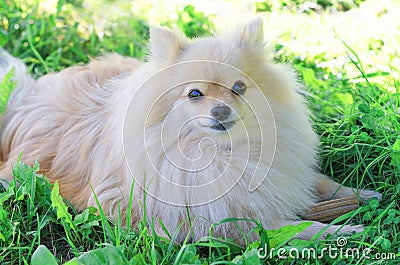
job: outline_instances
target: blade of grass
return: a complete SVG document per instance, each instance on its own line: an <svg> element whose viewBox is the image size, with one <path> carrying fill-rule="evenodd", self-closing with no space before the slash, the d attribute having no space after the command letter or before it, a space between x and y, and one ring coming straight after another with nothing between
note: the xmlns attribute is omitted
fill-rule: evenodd
<svg viewBox="0 0 400 265"><path fill-rule="evenodd" d="M93 195L96 202L97 207L100 213L100 215L102 222L102 226L104 234L104 242L107 242L107 236L114 245L116 240L115 235L113 235L113 230L110 225L109 221L104 212L96 194L92 186L92 185L89 184L91 190Z"/></svg>

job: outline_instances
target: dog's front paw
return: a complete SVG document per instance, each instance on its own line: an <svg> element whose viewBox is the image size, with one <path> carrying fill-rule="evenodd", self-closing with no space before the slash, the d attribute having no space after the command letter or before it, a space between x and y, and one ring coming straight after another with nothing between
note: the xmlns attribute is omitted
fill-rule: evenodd
<svg viewBox="0 0 400 265"><path fill-rule="evenodd" d="M382 194L378 192L371 190L359 190L359 195L363 200L367 200L373 198L377 198L379 202L380 201L382 200Z"/></svg>
<svg viewBox="0 0 400 265"><path fill-rule="evenodd" d="M0 179L0 185L1 185L5 188L7 188L9 185L9 181L2 179Z"/></svg>
<svg viewBox="0 0 400 265"><path fill-rule="evenodd" d="M354 233L352 232L358 233L363 231L364 230L364 226L362 225L346 225L342 226L338 225L333 226L333 228L335 231L336 233L336 230L338 234L349 233Z"/></svg>
<svg viewBox="0 0 400 265"><path fill-rule="evenodd" d="M329 226L326 230L319 238L320 239L324 239L329 234L333 234L342 235L346 234L359 233L364 231L364 226L362 225L327 225Z"/></svg>
<svg viewBox="0 0 400 265"><path fill-rule="evenodd" d="M304 240L308 240L315 236L316 234L320 234L318 238L320 239L324 239L329 234L345 234L358 233L363 231L365 226L361 225L329 225L319 222L313 222L313 224L305 229L305 230L296 235L294 238ZM324 232L321 234L318 232L324 228Z"/></svg>

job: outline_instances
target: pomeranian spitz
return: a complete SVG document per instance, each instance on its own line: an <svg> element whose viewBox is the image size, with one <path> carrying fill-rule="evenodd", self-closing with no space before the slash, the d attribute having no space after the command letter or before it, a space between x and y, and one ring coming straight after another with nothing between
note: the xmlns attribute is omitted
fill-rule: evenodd
<svg viewBox="0 0 400 265"><path fill-rule="evenodd" d="M155 219L156 232L163 234L161 222L172 232L179 230L178 240L196 240L210 234L210 225L226 218L244 218L236 222L225 222L213 228L213 235L232 238L242 243L242 235L250 232L256 223L244 219L259 220L266 229L275 229L286 225L304 222L300 217L319 201L356 195L361 199L380 197L379 193L342 186L317 171L317 156L318 138L311 125L308 111L294 72L289 67L272 63L272 53L264 45L262 20L258 18L233 30L208 37L189 40L180 32L162 28L152 28L150 34L150 50L147 63L113 54L96 59L84 66L74 66L57 73L48 74L35 81L27 73L23 63L2 50L0 54L0 78L13 67L17 84L2 118L1 129L1 176L5 184L12 179L12 167L21 153L24 161L31 164L38 158L42 172L53 182L58 181L62 195L79 210L96 205L95 194L105 213L115 221L119 212L126 217L131 191L133 199L131 224L136 224L144 214ZM327 225L317 221L295 237L307 240ZM327 228L322 236L336 231L349 232L362 230L362 226L332 225Z"/></svg>

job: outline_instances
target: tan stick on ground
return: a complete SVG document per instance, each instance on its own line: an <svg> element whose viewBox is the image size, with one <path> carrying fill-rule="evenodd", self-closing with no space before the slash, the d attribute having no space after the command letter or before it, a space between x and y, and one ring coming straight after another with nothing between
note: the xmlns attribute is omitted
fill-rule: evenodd
<svg viewBox="0 0 400 265"><path fill-rule="evenodd" d="M354 196L347 197L325 201L319 203L314 206L305 214L304 219L322 222L329 222L346 213L358 208L360 204L364 203L360 199Z"/></svg>

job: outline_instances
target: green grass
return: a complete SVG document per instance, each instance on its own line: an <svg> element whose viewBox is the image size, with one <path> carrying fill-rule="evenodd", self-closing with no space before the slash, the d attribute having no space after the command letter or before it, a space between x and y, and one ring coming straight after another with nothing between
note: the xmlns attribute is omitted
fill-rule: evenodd
<svg viewBox="0 0 400 265"><path fill-rule="evenodd" d="M260 236L260 240L241 247L230 241L210 237L198 242L186 242L178 244L174 241L176 231L169 231L169 238L163 238L153 233L155 219L145 215L136 227L122 227L119 220L112 222L107 219L101 209L89 208L79 213L58 195L58 184L52 185L44 176L36 174L39 164L30 167L21 162L16 162L14 170L15 181L6 189L0 187L0 264L7 264L82 264L108 264L105 260L115 264L355 264L397 264L400 258L400 212L399 208L400 190L400 88L399 71L394 62L388 61L389 70L375 69L361 60L357 52L343 40L342 47L346 50L349 62L343 70L330 65L333 54L301 54L282 43L276 43L277 61L291 61L310 92L309 100L315 127L321 138L321 170L345 185L376 190L383 194L383 201L371 200L360 208L337 219L336 223L362 223L366 225L365 232L347 236L346 249L361 252L370 249L372 253L394 253L397 260L369 260L343 255L337 258L326 255L326 249L335 244L337 235L324 240L288 241L290 236L302 227L288 227L275 231L266 231L256 222L256 231ZM80 1L59 1L55 11L41 10L37 0L27 4L12 0L0 1L0 45L25 62L36 77L52 71L56 71L77 63L87 62L89 58L111 51L140 58L145 56L149 28L146 17L124 15L100 29L93 26L90 19L81 18L77 21L74 17L81 15L84 10ZM213 29L213 18L197 10L191 5L176 11L177 18L159 22L165 25L180 27L187 35L194 36L206 34ZM322 258L281 259L276 248L268 258L260 259L257 252L266 245L270 248L275 247L300 252L305 249L315 249L317 254L325 253ZM0 84L0 106L2 110L14 84L6 77ZM304 1L283 1L273 1L272 10L279 12L279 6L299 8ZM339 1L318 1L325 8L335 7L340 10ZM379 55L381 47L373 44L370 48ZM356 6L363 1L342 1ZM261 1L255 6L260 12L264 8ZM213 225L235 221L227 218Z"/></svg>

